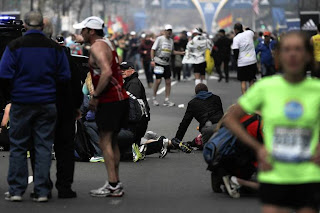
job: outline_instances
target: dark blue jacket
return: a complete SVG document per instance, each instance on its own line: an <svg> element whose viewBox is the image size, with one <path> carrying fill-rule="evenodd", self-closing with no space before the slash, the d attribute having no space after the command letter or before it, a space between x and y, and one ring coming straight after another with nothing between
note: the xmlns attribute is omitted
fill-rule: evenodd
<svg viewBox="0 0 320 213"><path fill-rule="evenodd" d="M274 65L274 61L272 55L272 51L275 47L275 41L270 41L269 45L267 45L263 42L259 43L257 47L256 48L256 54L261 53L260 58L261 64L264 64L270 66L270 65Z"/></svg>
<svg viewBox="0 0 320 213"><path fill-rule="evenodd" d="M67 82L71 77L69 65L67 57L64 51L57 43L46 37L41 31L35 30L29 30L25 35L11 42L6 48L0 63L0 78L6 79L10 79L12 83L11 99L13 103L35 104L56 103L56 87L58 82Z"/></svg>

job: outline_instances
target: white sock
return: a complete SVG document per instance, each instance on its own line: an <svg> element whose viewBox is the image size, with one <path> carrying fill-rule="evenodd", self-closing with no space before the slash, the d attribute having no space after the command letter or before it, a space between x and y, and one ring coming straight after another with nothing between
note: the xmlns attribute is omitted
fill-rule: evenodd
<svg viewBox="0 0 320 213"><path fill-rule="evenodd" d="M201 84L201 80L199 79L195 79L195 86L197 86L200 82Z"/></svg>
<svg viewBox="0 0 320 213"><path fill-rule="evenodd" d="M207 85L207 80L202 80L202 83L206 85Z"/></svg>
<svg viewBox="0 0 320 213"><path fill-rule="evenodd" d="M165 101L169 101L169 98L167 97L166 96Z"/></svg>

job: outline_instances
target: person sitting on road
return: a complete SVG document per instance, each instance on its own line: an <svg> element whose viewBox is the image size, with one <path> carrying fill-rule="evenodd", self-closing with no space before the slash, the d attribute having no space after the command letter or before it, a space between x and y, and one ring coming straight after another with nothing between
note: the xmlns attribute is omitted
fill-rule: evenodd
<svg viewBox="0 0 320 213"><path fill-rule="evenodd" d="M186 153L191 153L192 149L190 148L186 142L179 142L172 140L170 140L164 136L158 136L158 134L152 131L147 131L145 135L141 140L141 146L136 145L138 144L133 144L132 148L133 156L133 161L136 162L145 159L146 155L151 155L157 153L159 153L159 158L163 158L167 155L168 151L168 148L176 148Z"/></svg>
<svg viewBox="0 0 320 213"><path fill-rule="evenodd" d="M203 83L199 83L195 88L196 96L188 104L188 106L182 121L179 126L178 130L175 137L172 141L182 141L185 134L193 118L195 118L199 123L199 130L202 134L203 145L205 144L213 134L214 124L218 123L223 116L223 110L222 103L220 97L208 91L208 87Z"/></svg>

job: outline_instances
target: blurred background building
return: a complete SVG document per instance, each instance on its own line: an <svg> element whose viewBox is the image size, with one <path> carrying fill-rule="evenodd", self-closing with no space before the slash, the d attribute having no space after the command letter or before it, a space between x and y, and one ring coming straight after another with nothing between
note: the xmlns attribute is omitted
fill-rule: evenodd
<svg viewBox="0 0 320 213"><path fill-rule="evenodd" d="M206 28L201 12L195 5L196 1L204 5L202 9L205 10L214 2L220 1L218 0L118 0L0 0L0 9L2 13L15 11L16 14L21 14L21 18L29 9L36 9L41 11L46 16L52 19L55 27L55 34L62 32L74 32L72 25L91 15L99 16L105 20L109 33L118 32L122 32L126 33L132 30L139 31L151 31L158 32L164 24L171 23L174 27L174 31L189 30L196 27L201 27ZM280 32L288 29L288 24L294 23L296 28L300 23L300 11L320 11L320 0L226 0L212 25L212 30L208 33L214 33L220 28L225 28L230 31L235 22L242 22L244 25L256 30L267 30ZM218 8L210 8L214 11Z"/></svg>

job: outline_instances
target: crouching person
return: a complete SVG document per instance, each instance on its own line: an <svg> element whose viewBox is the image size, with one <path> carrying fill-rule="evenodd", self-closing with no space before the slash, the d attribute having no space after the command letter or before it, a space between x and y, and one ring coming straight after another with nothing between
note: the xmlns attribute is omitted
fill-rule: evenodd
<svg viewBox="0 0 320 213"><path fill-rule="evenodd" d="M137 101L138 106L138 110L130 105L129 116L129 120L128 129L123 129L119 132L118 139L120 151L123 158L127 158L125 153L135 154L131 152L131 148L132 144L140 145L141 138L145 135L150 119L150 108L148 104L146 96L145 89L143 85L139 79L139 75L135 70L134 64L130 62L123 62L119 65L122 71L122 75L124 80L124 88L128 93L130 97L131 101ZM133 161L136 162L138 157L133 155Z"/></svg>
<svg viewBox="0 0 320 213"><path fill-rule="evenodd" d="M182 141L187 130L194 117L199 123L199 129L202 135L202 139L204 144L210 139L214 132L215 126L223 116L223 112L222 103L220 97L208 91L208 87L204 84L200 83L195 87L195 91L196 95L195 98L191 100L188 104L188 106L182 121L179 126L178 130L175 137L172 141L176 142L178 141ZM178 144L177 142L173 144Z"/></svg>

